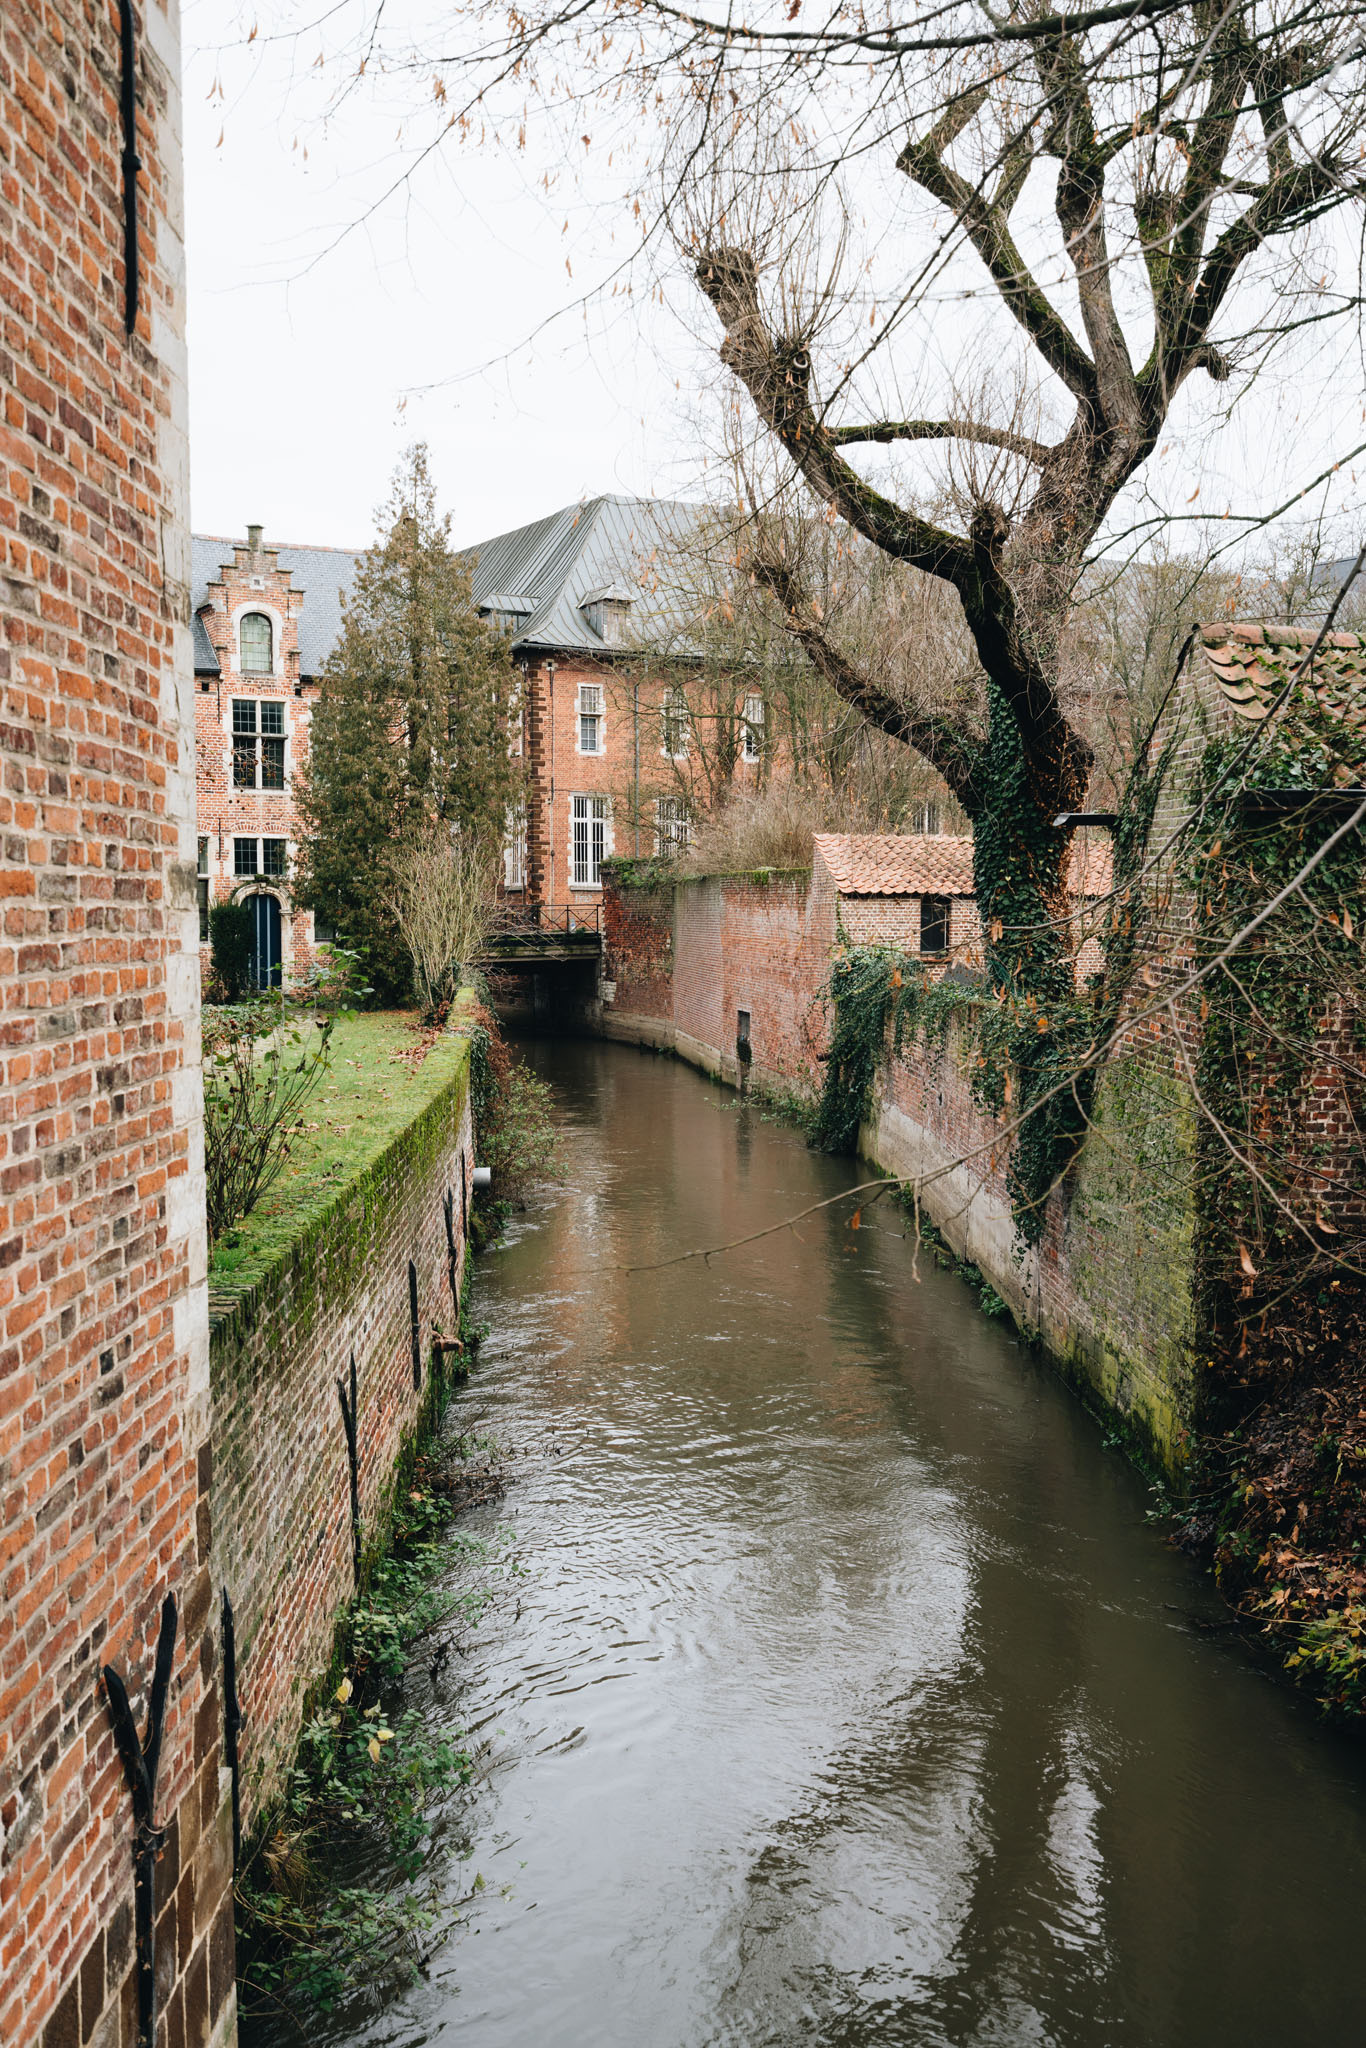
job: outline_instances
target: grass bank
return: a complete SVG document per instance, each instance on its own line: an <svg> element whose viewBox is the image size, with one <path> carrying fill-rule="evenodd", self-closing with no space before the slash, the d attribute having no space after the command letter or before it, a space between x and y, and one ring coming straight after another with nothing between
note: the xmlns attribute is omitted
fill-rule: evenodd
<svg viewBox="0 0 1366 2048"><path fill-rule="evenodd" d="M331 1065L322 1086L306 1105L303 1130L294 1141L282 1174L249 1214L220 1239L211 1256L209 1274L213 1311L219 1312L253 1286L308 1225L323 1215L344 1189L361 1175L460 1073L467 1051L464 1036L421 1028L414 1012L366 1012L334 1027Z"/></svg>

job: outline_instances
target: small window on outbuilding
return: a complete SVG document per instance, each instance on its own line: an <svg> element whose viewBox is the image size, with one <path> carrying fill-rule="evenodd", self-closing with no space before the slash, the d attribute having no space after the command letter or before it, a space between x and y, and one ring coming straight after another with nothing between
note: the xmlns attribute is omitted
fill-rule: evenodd
<svg viewBox="0 0 1366 2048"><path fill-rule="evenodd" d="M239 625L240 672L252 674L270 674L273 670L273 640L271 620L265 613L250 612L243 615Z"/></svg>
<svg viewBox="0 0 1366 2048"><path fill-rule="evenodd" d="M920 912L920 953L925 954L938 954L949 950L950 931L950 906L947 898L927 896L921 899Z"/></svg>

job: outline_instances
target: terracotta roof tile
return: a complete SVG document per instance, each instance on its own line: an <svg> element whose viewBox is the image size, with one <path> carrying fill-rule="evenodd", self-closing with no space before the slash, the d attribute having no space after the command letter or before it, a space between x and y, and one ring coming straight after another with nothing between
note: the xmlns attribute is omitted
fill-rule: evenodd
<svg viewBox="0 0 1366 2048"><path fill-rule="evenodd" d="M813 844L830 872L840 895L858 896L942 895L971 896L973 892L973 843L970 836L942 835L881 835L817 834Z"/></svg>
<svg viewBox="0 0 1366 2048"><path fill-rule="evenodd" d="M973 843L971 835L867 835L817 834L814 845L841 895L867 897L936 895L970 897L974 894ZM1108 894L1111 886L1111 848L1106 841L1075 841L1069 879L1069 893L1090 897Z"/></svg>
<svg viewBox="0 0 1366 2048"><path fill-rule="evenodd" d="M1113 886L1113 848L1109 839L1073 837L1067 882L1069 894L1089 898L1108 896Z"/></svg>
<svg viewBox="0 0 1366 2048"><path fill-rule="evenodd" d="M1318 628L1240 622L1232 625L1206 625L1199 627L1199 643L1207 666L1230 709L1249 724L1262 722L1318 638ZM1366 738L1366 636L1355 632L1331 631L1300 682L1312 692L1324 710L1336 715L1349 730Z"/></svg>

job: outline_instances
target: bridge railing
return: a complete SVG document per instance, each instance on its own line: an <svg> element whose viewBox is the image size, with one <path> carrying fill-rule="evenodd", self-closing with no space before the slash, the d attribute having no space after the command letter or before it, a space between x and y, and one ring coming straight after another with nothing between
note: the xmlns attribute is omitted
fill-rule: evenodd
<svg viewBox="0 0 1366 2048"><path fill-rule="evenodd" d="M536 936L553 937L572 936L599 937L603 928L601 903L585 905L536 903L515 908L505 906L496 931L491 937L491 947L515 945L519 940Z"/></svg>

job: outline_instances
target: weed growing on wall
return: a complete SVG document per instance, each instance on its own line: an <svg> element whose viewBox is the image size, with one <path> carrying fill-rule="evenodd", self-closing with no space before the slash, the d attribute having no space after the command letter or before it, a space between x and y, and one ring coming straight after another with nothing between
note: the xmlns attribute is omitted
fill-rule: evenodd
<svg viewBox="0 0 1366 2048"><path fill-rule="evenodd" d="M491 1168L491 1190L477 1200L470 1225L477 1249L496 1235L509 1214L524 1207L534 1185L555 1178L558 1146L549 1086L514 1058L491 1012L480 1006L471 1029L471 1107L477 1139L479 1163Z"/></svg>
<svg viewBox="0 0 1366 2048"><path fill-rule="evenodd" d="M485 1440L460 1439L418 1455L395 1503L388 1546L370 1559L363 1585L338 1626L339 1657L307 1713L284 1797L246 1859L235 1887L243 2018L273 2010L329 2009L362 1986L371 1992L407 1981L451 1924L451 1910L421 1881L433 1808L469 1781L474 1761L459 1728L432 1728L423 1714L399 1705L400 1686L418 1648L434 1642L438 1661L454 1625L475 1623L510 1561L504 1541L479 1539L449 1527L459 1509L496 1497L502 1486L494 1447ZM477 1571L473 1583L456 1590L449 1577L459 1562Z"/></svg>

